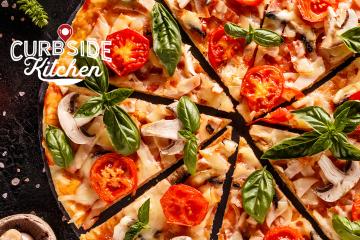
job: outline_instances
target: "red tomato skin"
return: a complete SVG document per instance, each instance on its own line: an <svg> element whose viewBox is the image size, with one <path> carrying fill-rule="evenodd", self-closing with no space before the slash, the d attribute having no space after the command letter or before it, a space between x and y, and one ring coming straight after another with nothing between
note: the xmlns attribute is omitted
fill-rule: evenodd
<svg viewBox="0 0 360 240"><path fill-rule="evenodd" d="M299 231L295 229L290 227L284 226L282 227L275 227L270 229L266 234L264 238L264 240L304 240L304 238Z"/></svg>
<svg viewBox="0 0 360 240"><path fill-rule="evenodd" d="M359 221L360 219L360 197L358 197L356 201L354 201L352 208L352 220L355 221Z"/></svg>
<svg viewBox="0 0 360 240"><path fill-rule="evenodd" d="M233 0L238 4L247 6L251 6L255 7L259 5L264 1L262 0Z"/></svg>
<svg viewBox="0 0 360 240"><path fill-rule="evenodd" d="M183 184L178 184L170 187L167 191L162 197L160 201L163 211L168 223L180 225L185 226L195 226L201 223L207 214L209 202L203 197L202 193L196 189L190 186Z"/></svg>
<svg viewBox="0 0 360 240"><path fill-rule="evenodd" d="M106 202L111 203L123 196L135 191L137 187L137 181L138 183L137 174L137 168L134 162L131 158L127 157L114 153L109 153L101 156L97 158L90 171L90 184L91 186L102 200ZM127 175L123 178L121 184L126 188L120 189L122 188L117 189L112 186L108 186L108 182L104 175L103 170L111 168L110 169L120 169Z"/></svg>
<svg viewBox="0 0 360 240"><path fill-rule="evenodd" d="M328 13L327 11L327 7L332 6L334 7L336 4L330 1L333 1L331 0L297 0L297 6L301 15L304 20L315 23L319 22L324 20Z"/></svg>
<svg viewBox="0 0 360 240"><path fill-rule="evenodd" d="M271 110L278 102L281 98L284 88L285 79L284 78L282 72L279 68L273 66L267 65L261 65L249 69L244 78L241 88L241 95L247 100L248 106L252 111L261 112L265 112ZM258 88L262 91L259 96Z"/></svg>
<svg viewBox="0 0 360 240"><path fill-rule="evenodd" d="M221 26L215 30L210 34L209 38L208 51L208 55L209 61L213 68L217 69L222 65L226 64L236 53L242 51L245 44L245 40L241 38L239 39L235 39L225 34L224 28Z"/></svg>
<svg viewBox="0 0 360 240"><path fill-rule="evenodd" d="M349 97L349 100L360 100L360 91L357 92L353 94Z"/></svg>
<svg viewBox="0 0 360 240"><path fill-rule="evenodd" d="M129 74L141 68L147 62L149 58L150 48L150 44L149 39L142 35L137 32L127 28L111 34L107 36L107 41L113 42L110 48L110 52L105 55L113 60L111 62L105 61L108 67L110 67L115 73L121 77Z"/></svg>

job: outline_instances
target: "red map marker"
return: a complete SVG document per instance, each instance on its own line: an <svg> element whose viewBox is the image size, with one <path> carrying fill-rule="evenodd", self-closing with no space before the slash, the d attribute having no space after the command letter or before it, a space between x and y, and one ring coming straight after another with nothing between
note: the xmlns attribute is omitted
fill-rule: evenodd
<svg viewBox="0 0 360 240"><path fill-rule="evenodd" d="M73 31L72 27L68 24L63 24L59 26L57 32L60 38L65 42L72 36L73 32Z"/></svg>

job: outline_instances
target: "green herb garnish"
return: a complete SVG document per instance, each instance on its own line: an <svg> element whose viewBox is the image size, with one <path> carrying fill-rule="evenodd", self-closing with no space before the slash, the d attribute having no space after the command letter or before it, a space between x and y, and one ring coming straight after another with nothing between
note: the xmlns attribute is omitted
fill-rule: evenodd
<svg viewBox="0 0 360 240"><path fill-rule="evenodd" d="M181 46L182 44L180 31L178 25L173 17L164 6L160 3L155 3L151 13L152 19L152 25L153 47L156 54L159 58L161 62L165 67L169 75L171 76L174 74L176 67L180 60L182 51Z"/></svg>
<svg viewBox="0 0 360 240"><path fill-rule="evenodd" d="M339 235L342 240L360 240L360 221L352 222L348 219L346 217L342 217L338 215L334 215L332 219L332 224L334 229L338 235Z"/></svg>
<svg viewBox="0 0 360 240"><path fill-rule="evenodd" d="M42 28L47 25L48 25L48 15L41 4L36 0L17 0L16 3L20 6L19 10L23 11L27 16L29 16L34 24L39 27Z"/></svg>
<svg viewBox="0 0 360 240"><path fill-rule="evenodd" d="M125 235L124 240L133 240L147 225L149 221L150 200L151 199L149 199L145 201L139 209L138 212L138 220L130 226L128 231L127 231Z"/></svg>
<svg viewBox="0 0 360 240"><path fill-rule="evenodd" d="M348 48L355 53L360 53L360 27L354 27L341 34L340 37Z"/></svg>
<svg viewBox="0 0 360 240"><path fill-rule="evenodd" d="M264 159L282 159L295 158L313 155L329 149L335 157L340 159L360 161L360 149L350 143L347 138L346 134L352 132L360 123L360 101L347 101L337 108L333 116L334 121L326 111L319 107L313 106L294 111L293 113L310 124L314 130L296 137L284 140L279 144L274 146L265 152L262 157Z"/></svg>
<svg viewBox="0 0 360 240"><path fill-rule="evenodd" d="M242 189L242 197L243 207L246 213L247 213L252 217L259 223L263 223L264 222L272 201L275 194L274 180L270 172L267 171L265 167L252 173L246 180Z"/></svg>
<svg viewBox="0 0 360 240"><path fill-rule="evenodd" d="M232 23L226 23L224 27L225 33L230 36L234 38L245 38L247 44L251 43L253 41L259 45L262 46L267 47L271 47L278 46L284 42L284 39L280 35L273 31L265 29L253 29L251 25L250 24L249 29L248 31L244 29L239 26Z"/></svg>
<svg viewBox="0 0 360 240"><path fill-rule="evenodd" d="M184 96L185 97L181 97L177 106L177 115L184 127L184 129L179 131L180 136L182 136L186 141L184 149L184 162L188 172L193 175L196 171L197 156L198 146L197 139L194 133L199 129L200 125L200 114L196 106L188 97Z"/></svg>

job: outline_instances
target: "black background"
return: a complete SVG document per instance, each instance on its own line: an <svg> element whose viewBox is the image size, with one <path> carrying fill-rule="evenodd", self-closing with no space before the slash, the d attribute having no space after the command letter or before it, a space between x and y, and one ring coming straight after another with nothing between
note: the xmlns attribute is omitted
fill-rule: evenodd
<svg viewBox="0 0 360 240"><path fill-rule="evenodd" d="M41 82L34 76L25 76L23 72L24 67L23 62L13 62L10 57L10 46L13 40L51 40L57 38L56 28L69 19L80 3L80 0L64 0L60 1L50 0L40 0L49 15L49 25L41 30L30 22L26 16L13 5L13 1L7 0L9 7L0 7L0 45L0 163L5 165L4 169L0 168L0 218L17 213L34 213L49 223L55 232L59 240L71 240L77 238L69 225L62 221L63 216L51 191L46 175L43 171L44 166L41 156L38 138L38 94ZM16 186L11 185L11 180L16 177L22 181ZM5 193L9 194L6 199L1 196ZM25 92L25 96L20 96L18 92ZM25 178L29 178L29 182L25 182ZM2 112L6 111L5 117ZM40 187L36 188L37 183Z"/></svg>

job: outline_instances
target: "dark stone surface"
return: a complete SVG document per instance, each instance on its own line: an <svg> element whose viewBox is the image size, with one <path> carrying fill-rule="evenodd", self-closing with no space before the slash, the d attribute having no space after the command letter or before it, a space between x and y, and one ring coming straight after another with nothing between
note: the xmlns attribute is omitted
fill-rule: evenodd
<svg viewBox="0 0 360 240"><path fill-rule="evenodd" d="M9 7L0 7L0 133L0 218L17 213L34 213L49 223L54 230L59 240L68 240L77 239L70 226L61 221L63 216L57 205L56 199L52 194L44 169L38 138L38 93L41 82L34 76L25 76L23 72L24 67L23 62L13 62L10 58L10 46L13 39L30 41L43 39L48 40L57 38L57 26L66 22L79 5L80 0L57 1L53 0L40 0L49 14L49 25L42 30L33 25L22 12L18 11L11 0L8 0ZM17 177L21 182L16 186L12 186L11 181ZM24 92L25 96L20 96L19 92ZM6 168L1 168L3 163Z"/></svg>

